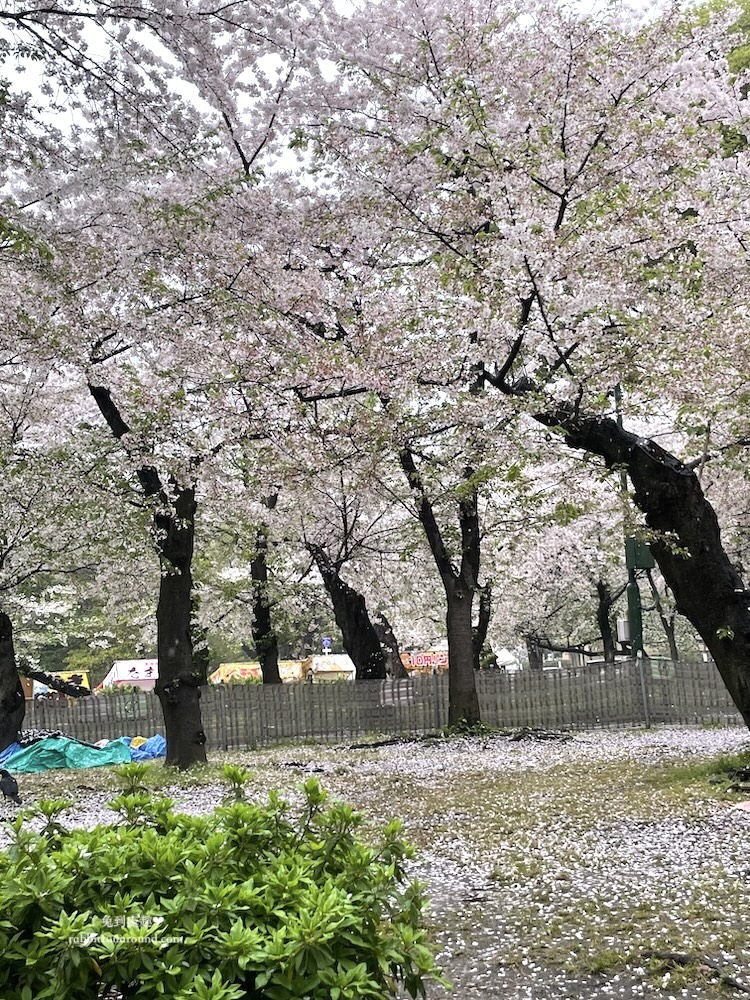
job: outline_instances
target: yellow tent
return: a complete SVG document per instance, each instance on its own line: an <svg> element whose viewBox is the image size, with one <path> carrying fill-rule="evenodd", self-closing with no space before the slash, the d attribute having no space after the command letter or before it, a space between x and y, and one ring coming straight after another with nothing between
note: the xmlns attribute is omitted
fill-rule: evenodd
<svg viewBox="0 0 750 1000"><path fill-rule="evenodd" d="M262 671L258 661L245 661L236 663L222 663L214 672L210 674L208 679L211 684L225 683L251 678L262 680ZM302 662L298 660L279 660L278 663L281 680L285 683L301 680L303 676Z"/></svg>
<svg viewBox="0 0 750 1000"><path fill-rule="evenodd" d="M286 683L298 681L303 679L303 668L301 660L279 660L279 671L282 681Z"/></svg>
<svg viewBox="0 0 750 1000"><path fill-rule="evenodd" d="M253 679L259 680L263 678L259 662L255 661L244 661L246 662L227 663L223 663L207 678L211 684L227 683L231 681Z"/></svg>

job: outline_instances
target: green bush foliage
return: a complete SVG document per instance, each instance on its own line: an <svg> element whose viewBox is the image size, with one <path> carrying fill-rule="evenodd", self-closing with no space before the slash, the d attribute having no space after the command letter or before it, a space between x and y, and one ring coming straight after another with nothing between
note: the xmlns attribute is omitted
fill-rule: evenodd
<svg viewBox="0 0 750 1000"><path fill-rule="evenodd" d="M411 853L397 820L386 825L375 848L354 836L363 817L341 801L330 803L316 780L305 782L303 806L295 811L273 791L265 804L250 804L237 793L244 774L230 772L231 800L207 817L176 814L171 801L143 791L141 771L128 776L126 767L122 793L111 803L120 820L91 830L66 830L58 819L67 802L59 800L42 803L43 834L30 831L22 816L12 823L13 845L0 856L0 994L3 1000L97 1000L104 997L192 1000L348 1000L392 997L401 983L412 996L424 996L426 980L437 975L422 924L423 897L420 885L406 878L404 863Z"/></svg>

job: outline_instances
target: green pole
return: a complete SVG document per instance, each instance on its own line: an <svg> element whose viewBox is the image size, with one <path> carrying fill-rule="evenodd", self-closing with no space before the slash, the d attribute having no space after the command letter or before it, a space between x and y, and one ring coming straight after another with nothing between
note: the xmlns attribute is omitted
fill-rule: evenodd
<svg viewBox="0 0 750 1000"><path fill-rule="evenodd" d="M639 588L635 576L634 567L628 570L629 580L626 591L627 598L630 638L632 654L636 657L643 652L643 641L642 608Z"/></svg>
<svg viewBox="0 0 750 1000"><path fill-rule="evenodd" d="M642 607L640 594L635 571L635 553L634 541L626 537L625 541L626 557L626 563L628 571L628 583L626 591L631 650L634 658L643 653L643 640ZM616 414L616 421L618 428L622 429L622 417L621 410L622 392L620 382L615 387L614 393ZM627 493L627 474L624 468L620 470L621 489L623 493Z"/></svg>

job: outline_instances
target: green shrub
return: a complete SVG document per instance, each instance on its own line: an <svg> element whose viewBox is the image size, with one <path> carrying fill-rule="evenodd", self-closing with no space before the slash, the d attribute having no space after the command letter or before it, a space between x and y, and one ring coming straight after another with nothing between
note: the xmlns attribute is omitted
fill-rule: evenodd
<svg viewBox="0 0 750 1000"><path fill-rule="evenodd" d="M113 804L122 820L90 830L63 830L57 815L65 802L45 803L43 818L49 838L29 830L21 817L12 824L13 844L0 858L0 996L5 1000L95 1000L102 996L220 1000L347 1000L391 997L401 982L412 996L424 995L426 979L437 976L422 924L422 887L406 878L403 865L411 853L395 820L383 829L378 847L369 847L354 835L362 817L343 802L330 803L315 779L304 783L304 803L297 815L273 791L263 806L236 799L241 776L236 769L229 775L234 801L203 817L175 814L171 801L143 794L140 772Z"/></svg>

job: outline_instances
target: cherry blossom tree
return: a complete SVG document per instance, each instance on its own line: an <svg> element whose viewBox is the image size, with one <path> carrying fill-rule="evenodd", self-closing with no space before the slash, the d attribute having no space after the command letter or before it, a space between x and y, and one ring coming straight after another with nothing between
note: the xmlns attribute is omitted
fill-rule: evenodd
<svg viewBox="0 0 750 1000"><path fill-rule="evenodd" d="M305 457L300 461L290 481L297 495L300 514L300 533L331 600L344 647L356 666L358 679L384 679L387 674L403 676L398 644L389 621L391 602L379 604L377 616L371 611L372 579L393 568L397 541L402 533L404 512L394 500L393 494L382 489L383 476L387 474L381 454L362 448L361 427L369 421L356 402L315 407L306 414Z"/></svg>
<svg viewBox="0 0 750 1000"><path fill-rule="evenodd" d="M57 366L54 348L38 335L49 314L50 303L39 275L50 259L50 250L38 235L11 216L0 216L0 284L4 322L0 345L0 465L3 477L0 548L0 743L5 747L14 740L24 718L24 700L17 670L13 625L23 619L28 596L51 580L68 579L81 572L93 572L112 538L110 530L111 509L103 492L93 496L81 483L89 462L73 440L79 413ZM50 678L45 672L26 670L75 697L84 694L81 688ZM92 531L93 541L85 536Z"/></svg>
<svg viewBox="0 0 750 1000"><path fill-rule="evenodd" d="M499 611L503 627L503 645L515 645L514 638L519 636L529 645L547 651L576 652L614 662L616 649L614 611L625 590L627 580L621 523L603 521L596 511L590 510L563 524L554 521L535 532L529 529L512 549L504 553L495 570L505 582Z"/></svg>
<svg viewBox="0 0 750 1000"><path fill-rule="evenodd" d="M21 351L21 339L5 355L0 378L0 439L2 451L3 490L0 521L3 526L0 544L0 741L4 748L15 739L24 717L24 699L18 675L14 631L21 634L23 652L26 648L24 628L29 617L30 597L58 583L94 573L119 545L110 500L105 493L95 493L83 480L89 471L74 437L75 423L60 419L59 410L65 404L65 393L44 357ZM90 693L27 665L23 672L75 697Z"/></svg>
<svg viewBox="0 0 750 1000"><path fill-rule="evenodd" d="M652 439L622 427L612 414L610 391L618 382L626 389L626 421L653 414L656 399L697 409L724 387L740 387L745 361L744 305L727 293L745 256L746 152L726 157L726 129L744 132L745 103L742 81L731 78L721 57L727 19L699 25L676 9L640 16L622 7L585 13L545 3L517 5L405 3L373 4L349 17L350 33L336 40L341 72L325 123L310 132L353 205L391 223L390 254L381 260L422 303L422 316L433 317L433 353L443 359L459 330L474 347L470 355L489 412L528 412L569 445L599 456L609 468L626 468L664 578L681 610L703 636L741 713L750 724L747 593L721 542L718 523L689 461L667 453ZM705 580L712 579L712 599L705 600Z"/></svg>
<svg viewBox="0 0 750 1000"><path fill-rule="evenodd" d="M47 111L69 111L70 125L59 131L67 157L58 157L51 179L39 172L29 150L18 149L19 168L13 186L15 211L27 213L46 238L53 257L45 274L60 302L48 325L70 379L91 396L131 478L152 511L154 543L162 566L157 614L160 675L157 689L165 715L168 744L167 762L186 767L205 758L198 698L205 672L194 661L195 598L192 577L196 514L202 486L213 477L212 460L224 448L253 433L249 404L263 373L276 365L262 334L247 328L265 323L259 312L268 295L253 299L269 274L252 263L275 223L275 189L263 183L263 164L275 161L281 134L287 146L296 81L315 60L311 49L299 43L320 12L297 3L271 10L259 4L219 12L208 4L168 10L158 3L134 11L93 3L72 13L59 4L3 16L17 40L6 49L22 60L29 51L48 68L62 96L47 88ZM280 274L284 260L273 257Z"/></svg>

